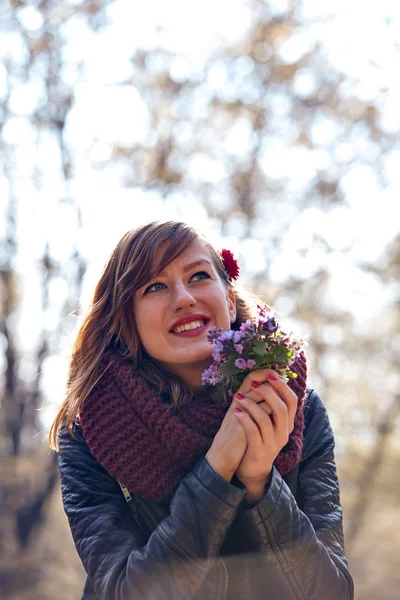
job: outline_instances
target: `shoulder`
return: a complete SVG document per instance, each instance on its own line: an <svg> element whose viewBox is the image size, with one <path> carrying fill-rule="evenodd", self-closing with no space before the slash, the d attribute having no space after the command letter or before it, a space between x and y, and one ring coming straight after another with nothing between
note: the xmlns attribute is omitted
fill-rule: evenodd
<svg viewBox="0 0 400 600"><path fill-rule="evenodd" d="M317 392L312 388L307 388L306 397L304 403L304 409L305 427L307 428L313 421L320 420L325 421L328 417L327 410L325 404Z"/></svg>
<svg viewBox="0 0 400 600"><path fill-rule="evenodd" d="M325 404L316 391L312 388L308 388L306 398L304 405L304 437L302 459L302 463L311 457L317 452L322 452L334 448L334 435L330 424L329 417Z"/></svg>
<svg viewBox="0 0 400 600"><path fill-rule="evenodd" d="M68 453L76 454L80 456L86 453L90 453L84 437L80 422L75 422L71 432L64 423L61 427L58 434L59 454L60 456Z"/></svg>

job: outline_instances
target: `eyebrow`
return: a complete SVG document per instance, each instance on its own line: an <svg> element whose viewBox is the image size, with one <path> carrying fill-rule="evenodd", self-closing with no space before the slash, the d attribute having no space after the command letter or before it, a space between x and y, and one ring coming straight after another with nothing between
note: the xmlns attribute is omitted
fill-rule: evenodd
<svg viewBox="0 0 400 600"><path fill-rule="evenodd" d="M186 272L191 270L203 264L207 264L208 266L212 267L212 263L208 260L206 259L202 259L195 261L188 264L183 268L183 271ZM158 273L159 276L166 276L166 271L164 270Z"/></svg>

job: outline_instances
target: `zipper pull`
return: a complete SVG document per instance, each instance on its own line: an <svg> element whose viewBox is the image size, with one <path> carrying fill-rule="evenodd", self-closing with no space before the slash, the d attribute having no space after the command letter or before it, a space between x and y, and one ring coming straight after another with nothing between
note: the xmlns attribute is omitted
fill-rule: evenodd
<svg viewBox="0 0 400 600"><path fill-rule="evenodd" d="M124 484L118 481L119 484L124 495L125 499L127 503L131 501L132 499L132 498L128 489Z"/></svg>

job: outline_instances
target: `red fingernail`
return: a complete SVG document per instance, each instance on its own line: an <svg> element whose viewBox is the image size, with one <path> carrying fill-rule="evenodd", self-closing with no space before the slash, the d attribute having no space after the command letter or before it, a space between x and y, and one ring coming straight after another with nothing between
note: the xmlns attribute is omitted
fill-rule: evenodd
<svg viewBox="0 0 400 600"><path fill-rule="evenodd" d="M236 398L242 400L240 399L244 399L244 395L240 394L242 393L237 393L236 396Z"/></svg>
<svg viewBox="0 0 400 600"><path fill-rule="evenodd" d="M241 409L237 408L235 408L234 411L236 413L240 413L243 411Z"/></svg>
<svg viewBox="0 0 400 600"><path fill-rule="evenodd" d="M277 381L278 379L278 377L273 374L268 374L268 379L273 381Z"/></svg>
<svg viewBox="0 0 400 600"><path fill-rule="evenodd" d="M261 383L257 381L252 381L251 386L254 388L259 388L261 385Z"/></svg>

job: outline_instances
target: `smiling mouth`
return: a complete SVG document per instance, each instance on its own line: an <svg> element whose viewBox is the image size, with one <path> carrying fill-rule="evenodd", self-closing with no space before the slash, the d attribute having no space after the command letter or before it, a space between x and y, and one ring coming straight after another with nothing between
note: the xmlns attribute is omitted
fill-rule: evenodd
<svg viewBox="0 0 400 600"><path fill-rule="evenodd" d="M177 333L178 334L183 332L197 329L204 326L205 325L207 321L203 319L202 320L198 320L194 321L181 325L180 325L170 331L173 333Z"/></svg>

